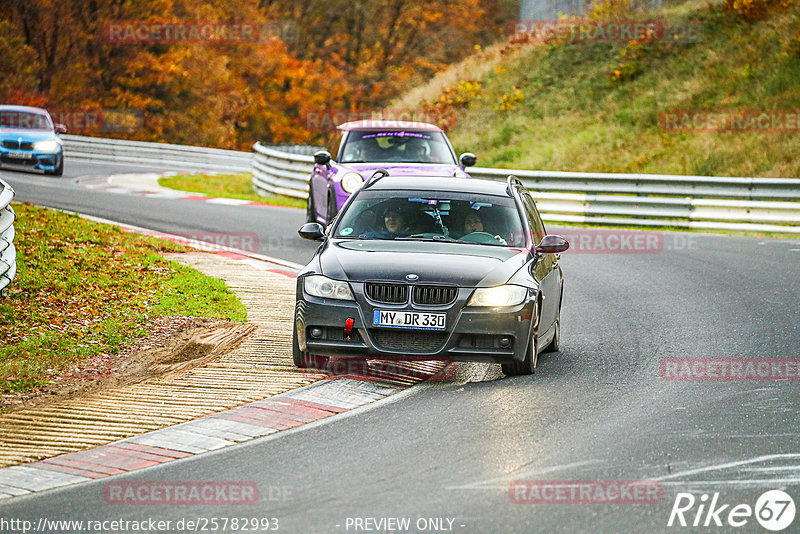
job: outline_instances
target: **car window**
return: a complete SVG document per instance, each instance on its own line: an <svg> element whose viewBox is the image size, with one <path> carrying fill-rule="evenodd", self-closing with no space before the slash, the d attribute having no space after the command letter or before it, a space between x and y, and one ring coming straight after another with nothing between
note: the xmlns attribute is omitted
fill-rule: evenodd
<svg viewBox="0 0 800 534"><path fill-rule="evenodd" d="M543 222L532 198L527 191L523 193L522 197L525 208L534 237L535 244L539 244L546 234L546 230Z"/></svg>
<svg viewBox="0 0 800 534"><path fill-rule="evenodd" d="M342 148L342 154L341 163L374 162L430 163L456 164L454 156L442 132L420 132L373 130L349 132Z"/></svg>
<svg viewBox="0 0 800 534"><path fill-rule="evenodd" d="M41 113L5 110L0 110L0 127L43 130L52 130L52 126L47 116Z"/></svg>
<svg viewBox="0 0 800 534"><path fill-rule="evenodd" d="M522 226L517 208L512 198L486 195L472 195L468 193L438 192L413 193L406 191L367 191L360 194L341 215L333 237L340 238L381 239L421 239L498 246L520 246L517 242L522 233Z"/></svg>

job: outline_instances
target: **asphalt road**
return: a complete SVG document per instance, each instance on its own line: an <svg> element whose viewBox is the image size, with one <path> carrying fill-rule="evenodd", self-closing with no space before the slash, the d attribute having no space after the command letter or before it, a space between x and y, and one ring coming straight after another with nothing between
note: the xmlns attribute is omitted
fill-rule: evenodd
<svg viewBox="0 0 800 534"><path fill-rule="evenodd" d="M302 264L306 264L318 246L314 243L303 240L297 235L297 229L305 221L302 209L234 206L128 195L95 190L79 185L77 181L87 182L100 181L113 174L130 173L159 172L155 167L124 165L107 163L101 164L67 160L63 177L57 178L40 174L0 170L0 177L11 185L17 193L16 200L29 202L39 205L89 214L153 230L177 233L207 232L211 234L231 234L237 238L254 236L258 253Z"/></svg>
<svg viewBox="0 0 800 534"><path fill-rule="evenodd" d="M424 385L364 409L225 450L108 479L15 499L0 505L0 519L171 520L174 532L178 521L231 517L278 519L281 532L396 532L394 523L372 523L366 519L410 518L409 532L430 531L435 523L455 532L766 532L752 516L736 530L726 523L730 510L739 503L755 507L758 497L767 490L784 489L800 507L800 381L670 381L659 376L664 358L798 358L800 347L800 240L747 238L664 233L663 251L644 254L563 254L566 287L560 353L542 356L535 376L466 383L462 380ZM197 226L211 230L257 228L262 240L291 235L303 216L299 211L223 207L199 203L132 198L89 191L64 180L1 173L18 190L18 199L76 210L166 231ZM234 507L111 506L105 503L103 489L111 481L191 481L255 481L263 498L257 505ZM512 481L656 481L664 491L659 502L628 504L527 504L513 502L508 491ZM709 496L704 511L717 492L718 506L729 505L720 516L723 527L691 527L704 494ZM688 527L667 526L677 494L691 492L698 501L685 515ZM314 250L299 240L286 242L286 248L262 252L302 263ZM120 167L74 165L69 168L96 175L120 171ZM784 532L800 532L800 513Z"/></svg>

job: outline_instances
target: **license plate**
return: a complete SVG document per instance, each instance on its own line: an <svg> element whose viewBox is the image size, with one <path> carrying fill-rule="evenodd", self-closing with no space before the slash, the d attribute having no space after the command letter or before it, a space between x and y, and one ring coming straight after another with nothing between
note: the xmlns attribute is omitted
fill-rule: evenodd
<svg viewBox="0 0 800 534"><path fill-rule="evenodd" d="M373 323L374 326L428 330L441 330L445 329L446 321L446 313L440 313L414 312L398 311L374 310Z"/></svg>
<svg viewBox="0 0 800 534"><path fill-rule="evenodd" d="M9 158L18 159L32 159L33 155L32 153L26 152L9 152L8 155Z"/></svg>

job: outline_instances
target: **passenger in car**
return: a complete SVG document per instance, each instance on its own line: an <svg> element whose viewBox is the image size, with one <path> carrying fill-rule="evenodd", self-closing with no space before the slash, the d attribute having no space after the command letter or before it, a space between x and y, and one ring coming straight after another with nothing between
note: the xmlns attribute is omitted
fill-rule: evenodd
<svg viewBox="0 0 800 534"><path fill-rule="evenodd" d="M417 231L413 226L413 219L408 209L398 203L392 202L382 208L379 207L364 213L359 218L359 225L363 229L356 234L365 237L386 239L409 236ZM375 210L379 210L378 211L374 227L371 222Z"/></svg>

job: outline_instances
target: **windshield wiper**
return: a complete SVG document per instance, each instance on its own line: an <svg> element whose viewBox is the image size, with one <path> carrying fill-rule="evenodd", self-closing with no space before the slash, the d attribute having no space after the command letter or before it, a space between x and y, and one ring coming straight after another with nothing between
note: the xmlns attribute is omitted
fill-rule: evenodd
<svg viewBox="0 0 800 534"><path fill-rule="evenodd" d="M462 242L458 239L456 239L439 235L429 237L419 236L395 237L392 239L397 240L422 241L437 242Z"/></svg>

